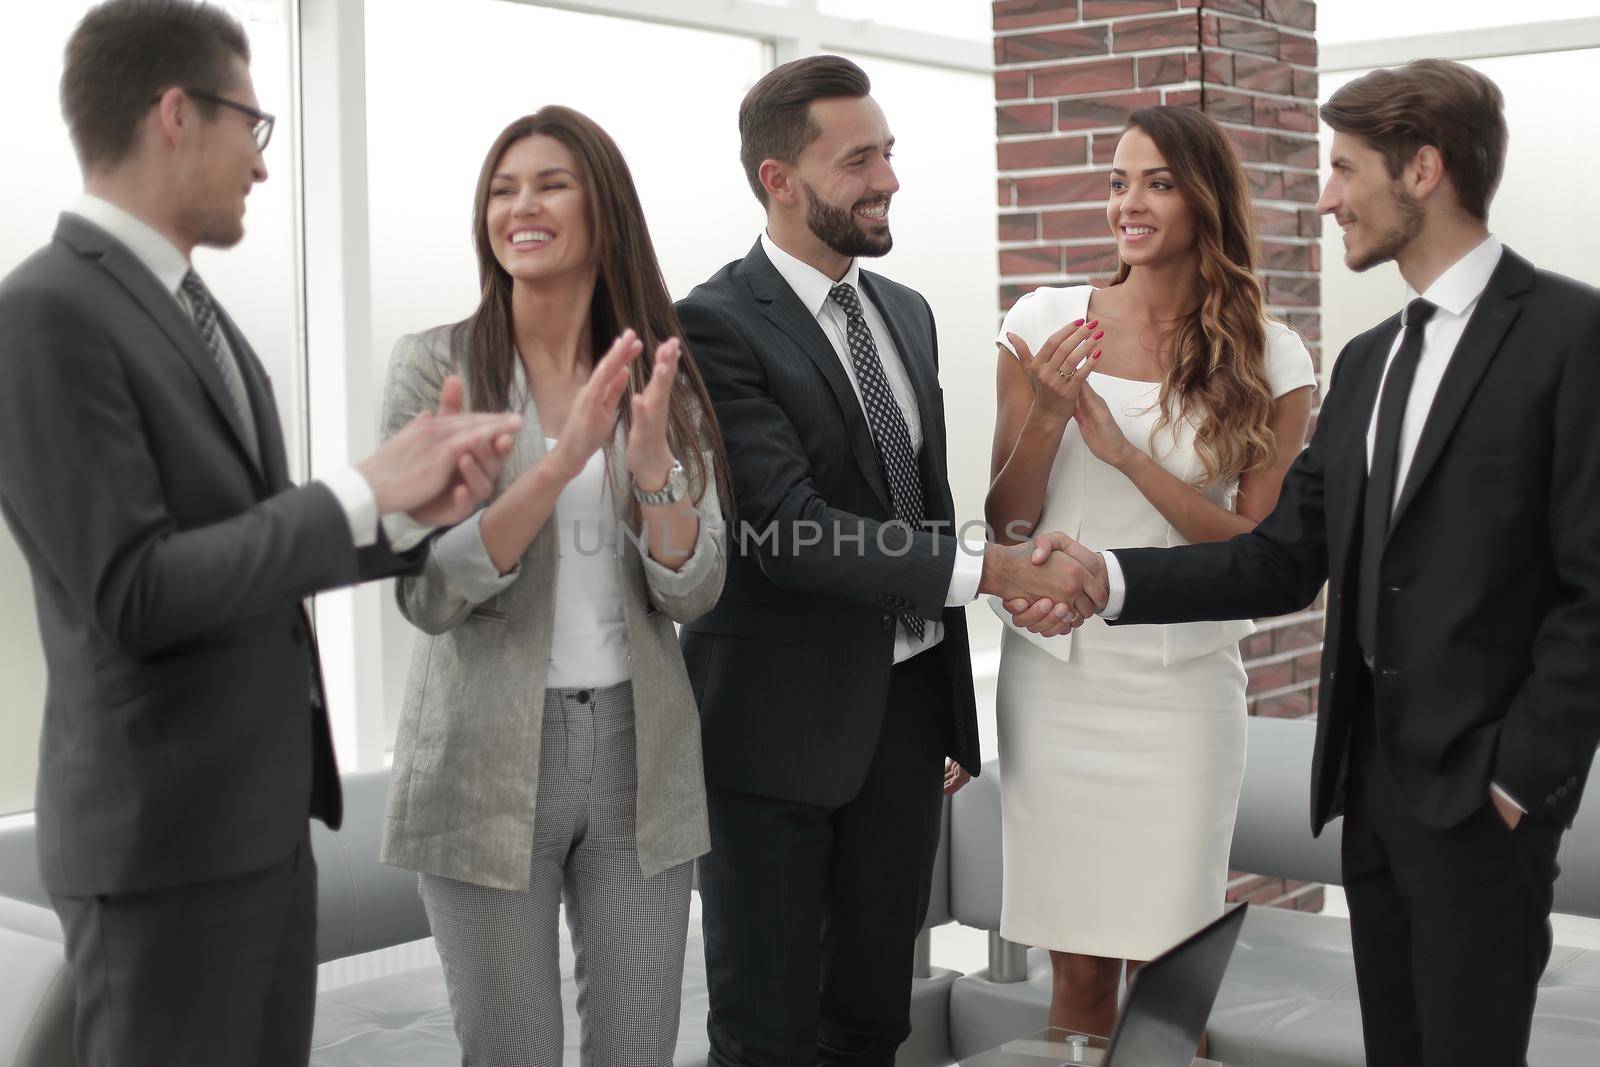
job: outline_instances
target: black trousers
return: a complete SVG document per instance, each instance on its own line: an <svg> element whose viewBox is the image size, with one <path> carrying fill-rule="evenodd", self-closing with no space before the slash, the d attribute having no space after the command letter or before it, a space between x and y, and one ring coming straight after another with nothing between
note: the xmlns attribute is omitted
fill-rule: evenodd
<svg viewBox="0 0 1600 1067"><path fill-rule="evenodd" d="M1376 745L1368 683L1366 709L1353 730L1342 847L1343 879L1348 901L1368 1067L1510 1067L1524 1065L1538 983L1552 951L1550 918L1562 826L1529 814L1512 831L1485 796L1485 806L1459 825L1443 829L1422 825L1407 808Z"/></svg>
<svg viewBox="0 0 1600 1067"><path fill-rule="evenodd" d="M316 872L308 835L288 858L271 868L219 881L137 893L87 897L53 896L53 904L62 921L76 998L75 1042L78 1067L303 1067L309 1060L316 987L315 913Z"/></svg>
<svg viewBox="0 0 1600 1067"><path fill-rule="evenodd" d="M815 1065L889 1065L908 1034L913 945L926 915L941 813L943 764L951 714L947 682L937 652L928 651L894 667L877 748L860 791L846 805L831 808L717 789L708 792L712 850L699 861L709 1000L709 1064L713 1067L811 1067Z"/></svg>

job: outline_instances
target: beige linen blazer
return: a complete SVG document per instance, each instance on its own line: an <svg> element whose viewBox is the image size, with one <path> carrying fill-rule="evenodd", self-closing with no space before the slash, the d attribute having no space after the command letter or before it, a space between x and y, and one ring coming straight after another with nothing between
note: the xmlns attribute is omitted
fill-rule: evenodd
<svg viewBox="0 0 1600 1067"><path fill-rule="evenodd" d="M471 883L521 891L528 887L535 817L545 688L551 650L559 543L557 525L549 522L522 556L518 580L485 602L473 604L430 555L421 573L401 579L395 588L401 613L419 630L406 680L380 855L385 863ZM625 438L620 428L608 455L614 502L633 537L619 536L618 562L631 661L637 756L637 851L646 878L710 850L698 714L673 623L690 621L712 608L720 595L726 567L724 525L714 480L699 499L699 536L690 560L676 573L645 558L625 460ZM448 326L400 338L392 357L384 401L381 432L388 438L419 411L435 409L442 379L452 371ZM545 454L544 435L533 405L528 404L523 425L496 483L496 495Z"/></svg>

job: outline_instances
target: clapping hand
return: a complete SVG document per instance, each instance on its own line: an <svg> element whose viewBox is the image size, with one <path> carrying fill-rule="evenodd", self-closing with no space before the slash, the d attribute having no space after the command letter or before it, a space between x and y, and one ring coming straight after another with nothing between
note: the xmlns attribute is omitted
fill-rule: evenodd
<svg viewBox="0 0 1600 1067"><path fill-rule="evenodd" d="M1079 396L1079 390L1089 366L1101 356L1096 345L1103 336L1096 320L1086 321L1079 319L1060 328L1044 342L1038 355L1033 355L1024 341L1014 333L1006 334L1019 360L1029 375L1035 396L1035 404L1063 421L1072 418Z"/></svg>
<svg viewBox="0 0 1600 1067"><path fill-rule="evenodd" d="M565 424L555 446L548 456L566 481L576 477L596 451L609 442L615 429L618 402L628 380L628 365L642 353L643 345L633 329L627 329L614 341L606 353L594 367L588 379L575 395Z"/></svg>
<svg viewBox="0 0 1600 1067"><path fill-rule="evenodd" d="M627 445L627 467L635 482L645 491L654 491L665 485L670 470L677 461L670 448L667 437L668 414L682 348L680 339L670 338L658 345L650 378L644 389L632 399L632 419Z"/></svg>
<svg viewBox="0 0 1600 1067"><path fill-rule="evenodd" d="M504 413L462 413L464 389L460 378L451 374L442 382L437 412L421 412L356 467L371 488L380 516L404 511L416 522L431 526L453 525L465 519L492 491L502 463L522 423L520 415Z"/></svg>
<svg viewBox="0 0 1600 1067"><path fill-rule="evenodd" d="M1093 455L1118 470L1123 470L1136 451L1123 432L1106 402L1092 387L1087 380L1087 374L1083 376L1073 417L1078 424L1085 444Z"/></svg>

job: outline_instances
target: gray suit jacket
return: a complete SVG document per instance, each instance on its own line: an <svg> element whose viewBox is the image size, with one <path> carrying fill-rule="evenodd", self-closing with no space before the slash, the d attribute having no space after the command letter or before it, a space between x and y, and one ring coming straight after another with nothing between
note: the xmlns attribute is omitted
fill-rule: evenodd
<svg viewBox="0 0 1600 1067"><path fill-rule="evenodd" d="M292 486L269 380L240 332L223 317L256 417L261 465L248 455L235 409L196 328L172 295L125 246L79 216L66 214L51 241L0 283L0 507L30 566L48 675L36 800L41 876L52 894L80 895L138 891L222 878L282 862L304 835L308 811L337 827L341 799L326 715L309 697L320 679L302 597L408 565L384 546L357 551L344 512L325 485Z"/></svg>
<svg viewBox="0 0 1600 1067"><path fill-rule="evenodd" d="M518 580L484 603L474 603L431 555L418 575L401 579L396 590L401 612L423 632L413 651L396 748L381 858L398 866L492 887L526 890L530 873L545 688L552 638L560 534L553 520L540 531L523 556ZM643 558L636 539L620 538L618 558L632 669L637 761L637 844L640 867L647 878L709 850L698 715L672 621L687 622L710 610L720 595L726 566L721 508L713 483L698 504L699 536L692 559L676 574ZM383 433L393 433L415 412L434 407L442 379L452 370L448 326L401 338L392 359L384 404ZM545 454L544 433L530 403L524 426L499 476L496 495ZM622 502L617 517L638 535L639 522L626 469L625 440L620 431L609 449L613 501Z"/></svg>

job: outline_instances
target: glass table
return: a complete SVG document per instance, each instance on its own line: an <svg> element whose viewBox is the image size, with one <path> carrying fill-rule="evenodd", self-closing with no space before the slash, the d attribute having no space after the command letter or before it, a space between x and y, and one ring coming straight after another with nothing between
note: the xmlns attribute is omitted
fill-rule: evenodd
<svg viewBox="0 0 1600 1067"><path fill-rule="evenodd" d="M1008 1041L996 1048L960 1061L961 1067L1069 1067L1080 1064L1097 1065L1102 1063L1107 1045L1107 1039L1077 1033L1057 1028L1048 1028L1033 1034ZM1217 1061L1195 1058L1192 1067L1224 1067Z"/></svg>

